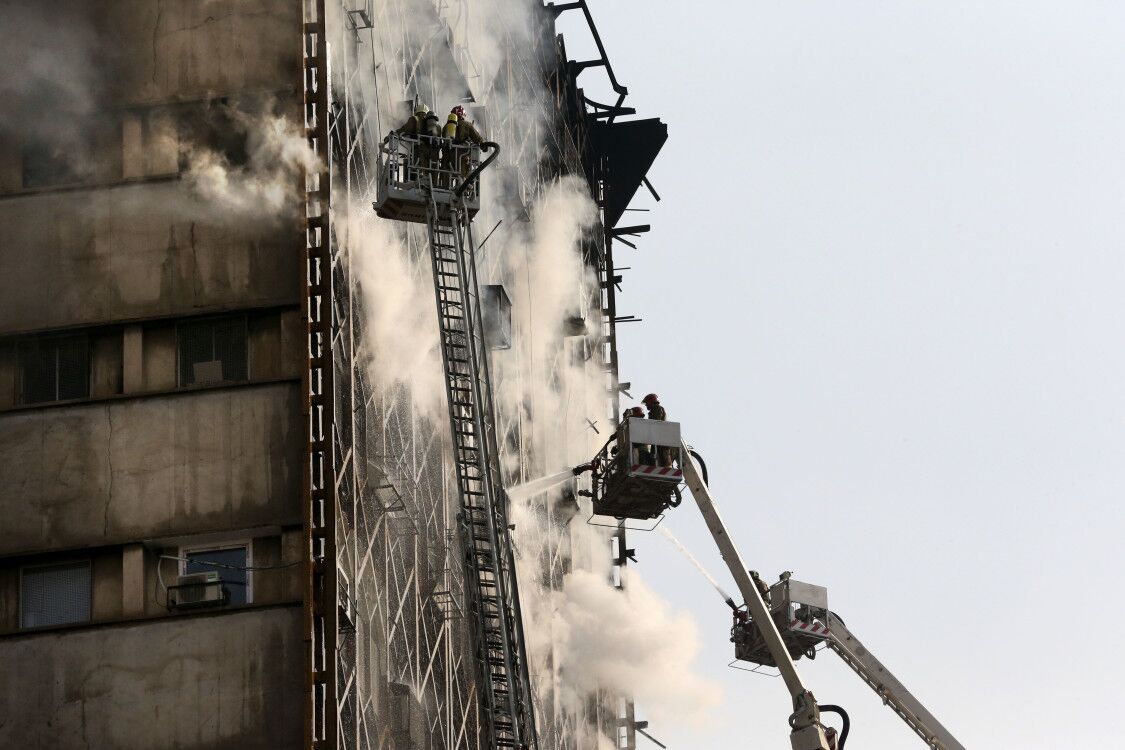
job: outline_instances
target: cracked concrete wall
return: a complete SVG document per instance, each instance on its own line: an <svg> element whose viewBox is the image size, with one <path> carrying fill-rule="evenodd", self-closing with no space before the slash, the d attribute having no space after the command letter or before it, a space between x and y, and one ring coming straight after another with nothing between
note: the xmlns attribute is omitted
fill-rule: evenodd
<svg viewBox="0 0 1125 750"><path fill-rule="evenodd" d="M0 497L0 516L6 519L0 539L0 555L104 545L168 536L277 524L299 524L302 436L299 388L297 383L276 383L0 414L0 485L7 489Z"/></svg>
<svg viewBox="0 0 1125 750"><path fill-rule="evenodd" d="M302 234L298 226L284 222L272 227L224 221L196 220L183 216L177 207L190 200L185 186L177 182L125 186L104 190L62 192L0 199L0 223L7 227L0 252L0 334L269 305L298 304Z"/></svg>
<svg viewBox="0 0 1125 750"><path fill-rule="evenodd" d="M69 750L73 748L149 749L154 748L213 749L237 747L245 750L301 747L304 657L299 606L235 611L215 615L178 617L130 625L0 638L0 741L0 745L28 750Z"/></svg>
<svg viewBox="0 0 1125 750"><path fill-rule="evenodd" d="M113 90L119 105L199 99L212 95L248 91L287 89L296 93L301 81L301 3L297 0L102 0L103 14L99 25L111 30L121 65Z"/></svg>
<svg viewBox="0 0 1125 750"><path fill-rule="evenodd" d="M263 304L297 304L303 235L297 221L251 222L223 213L223 206L200 205L186 185L175 180L11 196L0 199L0 219L7 229L0 241L0 334L202 312ZM154 108L179 112L227 97L253 96L273 99L292 122L300 122L302 21L300 0L98 0L43 6L43 27L64 26L95 51L58 50L51 74L82 86L89 101L56 108L69 115L94 116L110 133L98 156L116 156L95 182L122 180L123 157L140 158L129 150L138 121ZM15 133L0 140L0 191L21 193L22 137L34 133ZM169 152L157 159L163 166L141 172L177 174L175 137L145 143L143 150ZM86 131L90 123L62 119L59 128Z"/></svg>

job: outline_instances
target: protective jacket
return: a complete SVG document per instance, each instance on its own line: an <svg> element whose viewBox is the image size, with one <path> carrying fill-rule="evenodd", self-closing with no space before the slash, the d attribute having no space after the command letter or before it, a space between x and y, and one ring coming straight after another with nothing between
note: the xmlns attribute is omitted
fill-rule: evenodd
<svg viewBox="0 0 1125 750"><path fill-rule="evenodd" d="M458 122L457 129L456 140L460 142L471 142L479 145L484 142L483 137L471 122L466 119L462 119Z"/></svg>
<svg viewBox="0 0 1125 750"><path fill-rule="evenodd" d="M403 125L396 130L397 133L407 135L417 135L424 132L424 127L425 115L412 115Z"/></svg>
<svg viewBox="0 0 1125 750"><path fill-rule="evenodd" d="M666 412L663 406L657 403L648 407L648 418L662 421L666 421Z"/></svg>

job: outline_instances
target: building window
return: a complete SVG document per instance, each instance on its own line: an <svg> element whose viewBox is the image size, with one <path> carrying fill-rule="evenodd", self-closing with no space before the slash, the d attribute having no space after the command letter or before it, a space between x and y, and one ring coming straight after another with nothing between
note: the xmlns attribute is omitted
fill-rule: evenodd
<svg viewBox="0 0 1125 750"><path fill-rule="evenodd" d="M184 550L179 557L183 558L181 573L185 575L213 571L218 573L229 595L228 602L232 604L245 604L252 601L250 579L248 574L249 560L248 545L239 545L226 547Z"/></svg>
<svg viewBox="0 0 1125 750"><path fill-rule="evenodd" d="M90 376L88 340L84 335L57 338L41 339L22 342L19 347L22 394L22 402L27 404L85 398L89 397L89 384Z"/></svg>
<svg viewBox="0 0 1125 750"><path fill-rule="evenodd" d="M20 623L23 628L43 627L89 621L91 617L91 571L89 561L23 567L20 576Z"/></svg>
<svg viewBox="0 0 1125 750"><path fill-rule="evenodd" d="M247 321L245 316L209 319L180 324L177 328L179 373L179 386L187 386L197 384L246 381L248 374Z"/></svg>
<svg viewBox="0 0 1125 750"><path fill-rule="evenodd" d="M84 161L88 162L89 153L78 154L86 144L68 143L49 144L37 143L27 146L23 154L23 172L22 177L23 187L31 189L80 184L89 178L88 171L80 168Z"/></svg>

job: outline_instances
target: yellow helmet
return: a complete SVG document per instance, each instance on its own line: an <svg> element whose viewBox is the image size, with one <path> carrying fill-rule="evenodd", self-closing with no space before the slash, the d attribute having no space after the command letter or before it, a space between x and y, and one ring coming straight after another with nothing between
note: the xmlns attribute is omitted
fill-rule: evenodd
<svg viewBox="0 0 1125 750"><path fill-rule="evenodd" d="M417 115L425 115L430 111L428 106L423 103L419 103L415 105L414 114Z"/></svg>
<svg viewBox="0 0 1125 750"><path fill-rule="evenodd" d="M457 122L459 118L456 114L450 113L447 118L447 122L453 122L453 123Z"/></svg>

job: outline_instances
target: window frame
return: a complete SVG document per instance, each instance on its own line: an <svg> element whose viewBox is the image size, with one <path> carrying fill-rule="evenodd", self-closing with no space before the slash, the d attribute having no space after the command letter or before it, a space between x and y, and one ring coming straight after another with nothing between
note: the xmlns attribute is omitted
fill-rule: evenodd
<svg viewBox="0 0 1125 750"><path fill-rule="evenodd" d="M91 336L85 332L80 333L56 334L23 338L16 342L16 362L18 374L18 404L23 405L38 405L79 401L89 399L92 388L93 369L91 358ZM53 398L42 400L29 400L26 358L30 348L41 350L50 346L53 357L53 375L54 381ZM82 346L85 382L85 395L69 398L61 398L60 350L63 343L71 341L80 342Z"/></svg>
<svg viewBox="0 0 1125 750"><path fill-rule="evenodd" d="M175 345L176 353L175 362L176 388L211 387L240 383L251 382L251 357L249 313L234 313L179 320L175 323ZM213 358L216 350L215 326L225 321L238 321L241 325L245 350L245 377L240 379L227 378L225 373L222 381L202 383L194 381L186 384L183 381L183 329L188 326L205 324L211 326L211 348Z"/></svg>
<svg viewBox="0 0 1125 750"><path fill-rule="evenodd" d="M204 552L220 552L235 549L245 549L246 555L245 571L246 577L246 601L242 604L236 604L232 606L241 606L253 604L253 571L249 569L253 567L252 551L253 547L251 538L217 543L180 545L178 552L179 563L178 570L178 575L182 576L187 575L187 568L189 555ZM220 570L220 579L222 574Z"/></svg>
<svg viewBox="0 0 1125 750"><path fill-rule="evenodd" d="M20 565L18 570L17 613L19 630L33 630L77 626L88 624L94 621L94 607L93 562L92 558L75 558L43 562L33 562ZM46 625L24 625L24 601L25 579L26 572L52 568L75 567L84 567L87 573L88 609L86 618L63 623L57 623Z"/></svg>

